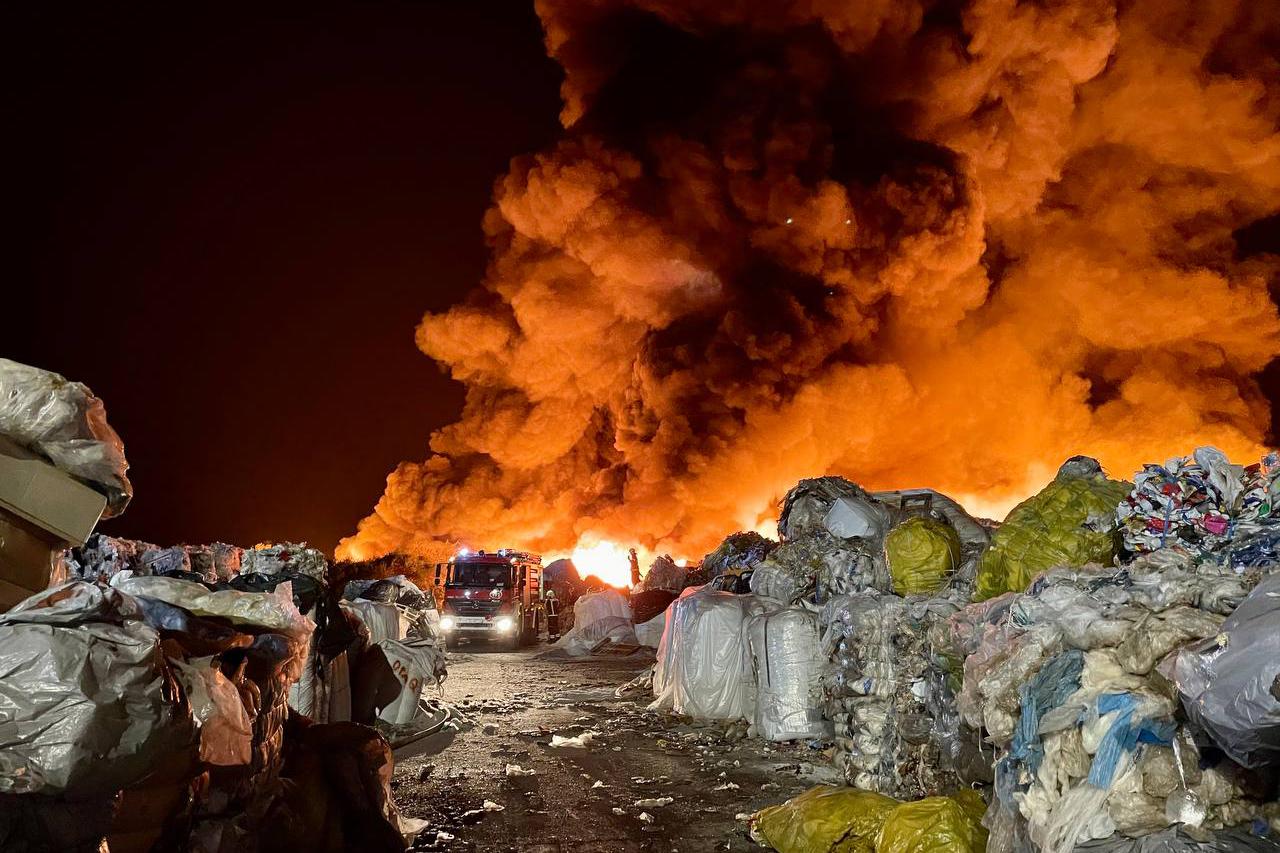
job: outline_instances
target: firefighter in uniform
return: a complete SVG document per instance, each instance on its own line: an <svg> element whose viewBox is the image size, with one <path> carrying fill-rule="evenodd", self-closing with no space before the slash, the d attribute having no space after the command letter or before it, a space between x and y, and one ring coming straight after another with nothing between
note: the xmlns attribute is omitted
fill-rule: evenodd
<svg viewBox="0 0 1280 853"><path fill-rule="evenodd" d="M550 642L554 642L558 640L560 636L559 625L559 605L558 598L554 590L548 589L545 594L544 605L547 620L548 638Z"/></svg>

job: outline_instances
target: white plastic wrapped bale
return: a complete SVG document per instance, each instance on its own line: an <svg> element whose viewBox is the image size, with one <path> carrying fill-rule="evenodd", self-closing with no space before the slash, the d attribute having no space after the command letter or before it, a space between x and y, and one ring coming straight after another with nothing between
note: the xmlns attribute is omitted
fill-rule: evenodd
<svg viewBox="0 0 1280 853"><path fill-rule="evenodd" d="M0 358L0 435L48 458L57 468L89 485L107 497L107 508L103 517L112 517L123 512L132 495L132 487L127 477L128 466L120 438L107 422L104 405L85 384L70 381L55 373Z"/></svg>
<svg viewBox="0 0 1280 853"><path fill-rule="evenodd" d="M826 662L823 654L816 615L798 605L747 617L746 626L756 685L756 712L754 718L755 733L766 740L781 741L824 737L830 733L830 726L824 721L821 681Z"/></svg>
<svg viewBox="0 0 1280 853"><path fill-rule="evenodd" d="M658 649L654 680L655 699L649 710L669 710L692 717L708 719L755 719L754 677L744 625L746 617L763 611L763 605L756 596L701 589L676 599L667 610L667 623Z"/></svg>
<svg viewBox="0 0 1280 853"><path fill-rule="evenodd" d="M632 613L627 598L617 590L608 589L584 595L574 603L573 627L556 643L556 647L573 656L584 656L605 639L618 644L639 644L632 621Z"/></svg>
<svg viewBox="0 0 1280 853"><path fill-rule="evenodd" d="M171 713L158 632L144 621L136 600L114 589L78 581L39 593L0 615L0 745L0 793L106 793L133 783L153 771L164 752L190 740L190 730L185 721Z"/></svg>

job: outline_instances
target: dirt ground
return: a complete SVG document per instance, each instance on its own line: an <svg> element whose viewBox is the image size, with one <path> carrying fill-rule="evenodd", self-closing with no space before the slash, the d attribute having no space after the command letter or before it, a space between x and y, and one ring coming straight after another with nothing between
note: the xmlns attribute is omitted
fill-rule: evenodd
<svg viewBox="0 0 1280 853"><path fill-rule="evenodd" d="M645 710L652 697L646 692L615 698L615 689L644 671L654 661L651 652L618 658L567 659L543 646L520 652L500 652L473 643L451 653L445 696L476 723L436 754L423 754L411 746L398 752L393 790L403 815L429 820L413 850L613 853L617 851L740 851L761 849L747 838L744 815L832 778L820 751L808 744L772 745L745 737L745 724L698 724ZM584 747L551 747L552 735L575 736L586 732L599 733ZM534 775L507 775L507 764L534 771Z"/></svg>

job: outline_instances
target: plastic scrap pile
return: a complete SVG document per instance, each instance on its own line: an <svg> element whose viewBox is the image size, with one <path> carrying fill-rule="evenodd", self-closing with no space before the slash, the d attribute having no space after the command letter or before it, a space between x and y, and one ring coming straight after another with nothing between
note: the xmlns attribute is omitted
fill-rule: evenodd
<svg viewBox="0 0 1280 853"><path fill-rule="evenodd" d="M0 507L0 523L23 513L40 535L0 538L0 578L12 589L39 590L0 615L0 849L8 851L107 849L121 853L150 850L405 849L418 827L399 818L390 794L391 747L374 729L348 722L317 723L327 719L367 719L410 691L414 711L423 686L443 676L443 658L436 649L415 684L412 666L382 654L381 667L364 665L374 650L359 617L339 607L323 555L302 545L261 546L247 550L225 545L166 547L90 534L106 499L107 515L121 511L130 497L122 444L106 424L101 402L83 386L48 373L0 359L0 434L9 465L43 478L49 491L9 492L19 503ZM340 716L315 682L347 683L346 656L361 657L345 694L370 696L368 713L348 702ZM91 487L91 491L52 470L53 466ZM430 601L415 589L418 604Z"/></svg>
<svg viewBox="0 0 1280 853"><path fill-rule="evenodd" d="M1188 457L1171 459L1163 465L1148 464L1136 475L1133 491L1118 509L1125 547L1132 552L1148 552L1174 545L1202 555L1220 548L1235 538L1264 529L1280 521L1275 505L1280 498L1280 456L1272 452L1257 464L1246 467L1230 464L1224 454L1212 447L1201 447Z"/></svg>
<svg viewBox="0 0 1280 853"><path fill-rule="evenodd" d="M668 609L653 680L654 708L711 718L746 717L757 734L771 739L812 738L834 726L833 761L852 788L816 790L754 818L753 837L782 851L914 849L1134 853L1277 849L1267 838L1280 832L1280 571L1280 514L1271 513L1280 466L1273 454L1254 467L1233 466L1210 447L1186 459L1147 468L1131 484L1107 478L1095 459L1069 458L1046 488L1017 506L1001 526L975 520L948 497L928 490L870 493L836 476L802 481L786 496L778 526L782 542L752 565L749 595L689 589ZM897 810L922 818L915 830L891 828ZM973 786L985 792L986 807L975 802Z"/></svg>
<svg viewBox="0 0 1280 853"><path fill-rule="evenodd" d="M1256 577L1139 560L1125 567L1056 568L1040 576L1028 591L973 605L950 623L957 650L966 656L958 707L967 725L984 730L997 751L993 803L985 821L992 832L991 850L1035 849L1060 853L1090 839L1142 835L1178 824L1193 830L1207 830L1280 817L1273 801L1275 780L1252 778L1226 756L1247 749L1251 737L1275 737L1280 703L1269 694L1249 696L1249 710L1206 701L1203 688L1215 679L1204 667L1205 651L1190 660L1180 648L1223 631L1225 618L1246 596ZM1241 637L1246 663L1231 676L1270 684L1280 665L1256 624ZM1268 614L1272 635L1280 625L1280 603L1259 586L1257 606Z"/></svg>
<svg viewBox="0 0 1280 853"><path fill-rule="evenodd" d="M948 497L928 490L871 494L839 477L803 481L787 495L778 528L786 541L753 575L753 588L763 594L821 604L822 652L829 661L822 683L825 715L835 727L835 764L851 785L898 797L919 797L955 787L954 763L961 749L946 661L929 641L930 631L955 612L969 599L978 558L988 544L988 532Z"/></svg>

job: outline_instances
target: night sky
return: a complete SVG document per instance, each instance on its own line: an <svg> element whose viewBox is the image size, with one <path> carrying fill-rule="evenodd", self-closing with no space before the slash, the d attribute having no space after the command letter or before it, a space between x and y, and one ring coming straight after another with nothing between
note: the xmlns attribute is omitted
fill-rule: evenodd
<svg viewBox="0 0 1280 853"><path fill-rule="evenodd" d="M329 551L374 506L387 474L400 460L425 458L430 431L456 418L462 390L414 347L413 330L424 311L447 307L479 280L486 260L479 220L510 157L545 146L557 133L559 69L545 56L532 3L353 5L274 16L246 8L196 17L116 5L65 16L31 7L10 31L22 52L9 128L19 144L11 201L23 222L11 235L18 262L3 316L3 355L63 373L94 388L126 445L136 497L126 514L101 526L102 531L161 543L303 539Z"/></svg>

